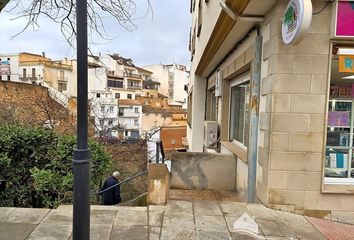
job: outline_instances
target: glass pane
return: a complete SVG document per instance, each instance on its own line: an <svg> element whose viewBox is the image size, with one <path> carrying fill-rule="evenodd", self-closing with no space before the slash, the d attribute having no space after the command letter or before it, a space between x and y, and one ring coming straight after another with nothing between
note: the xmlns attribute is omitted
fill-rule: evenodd
<svg viewBox="0 0 354 240"><path fill-rule="evenodd" d="M249 84L244 84L236 86L231 88L231 101L230 132L230 139L235 140L247 146L248 144L248 140L249 122L248 118L249 114L248 115L249 109Z"/></svg>
<svg viewBox="0 0 354 240"><path fill-rule="evenodd" d="M348 172L349 150L345 149L330 149L330 148L326 150L325 167L325 177L344 178L346 178L348 173Z"/></svg>
<svg viewBox="0 0 354 240"><path fill-rule="evenodd" d="M327 147L349 147L350 131L350 129L348 128L328 128L327 133Z"/></svg>

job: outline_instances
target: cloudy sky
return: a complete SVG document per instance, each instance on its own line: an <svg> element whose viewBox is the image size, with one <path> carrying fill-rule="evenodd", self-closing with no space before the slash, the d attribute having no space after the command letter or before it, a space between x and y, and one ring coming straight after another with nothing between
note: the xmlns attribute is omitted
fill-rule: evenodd
<svg viewBox="0 0 354 240"><path fill-rule="evenodd" d="M149 13L146 17L142 18L147 9L146 0L137 0L137 18L134 22L137 28L136 30L129 32L111 19L107 18L105 26L107 33L117 37L113 41L99 40L99 44L90 45L95 54L102 53L118 53L125 57L132 58L135 63L140 66L157 63L180 63L189 66L190 58L188 49L189 33L191 18L189 11L189 0L150 0L153 11ZM30 28L20 35L12 39L11 37L20 31L25 24L25 20L10 20L16 16L12 13L2 12L0 15L0 53L10 53L25 52L40 53L45 52L47 56L53 59L58 59L66 57L72 58L75 57L75 49L70 48L60 31L60 27L49 20L44 18L39 21L40 26L38 30L34 31Z"/></svg>

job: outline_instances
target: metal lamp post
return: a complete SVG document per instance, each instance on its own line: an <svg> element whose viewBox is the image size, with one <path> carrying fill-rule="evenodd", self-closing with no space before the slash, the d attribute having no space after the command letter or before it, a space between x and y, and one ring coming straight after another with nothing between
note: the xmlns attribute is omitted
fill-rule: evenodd
<svg viewBox="0 0 354 240"><path fill-rule="evenodd" d="M91 155L88 146L88 70L87 47L87 0L77 0L76 3L77 24L76 22L77 40L77 147L74 151L73 162L74 180L74 184L73 188L74 192L73 201L73 240L88 240L90 237L90 163Z"/></svg>

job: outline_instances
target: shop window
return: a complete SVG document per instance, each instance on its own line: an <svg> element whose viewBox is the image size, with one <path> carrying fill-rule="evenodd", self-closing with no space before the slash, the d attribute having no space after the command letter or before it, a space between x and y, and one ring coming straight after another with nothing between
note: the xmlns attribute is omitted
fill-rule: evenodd
<svg viewBox="0 0 354 240"><path fill-rule="evenodd" d="M354 135L353 127L354 123L354 110L353 106L354 102L354 48L342 47L339 45L333 45L333 48L331 60L331 65L330 86L328 107L327 124L327 133L325 157L325 169L324 173L325 177L325 183L329 183L354 182L353 139Z"/></svg>
<svg viewBox="0 0 354 240"><path fill-rule="evenodd" d="M250 86L249 81L240 83L237 79L231 86L230 99L230 123L229 132L230 140L236 142L240 143L247 147L248 145L249 123L249 108Z"/></svg>

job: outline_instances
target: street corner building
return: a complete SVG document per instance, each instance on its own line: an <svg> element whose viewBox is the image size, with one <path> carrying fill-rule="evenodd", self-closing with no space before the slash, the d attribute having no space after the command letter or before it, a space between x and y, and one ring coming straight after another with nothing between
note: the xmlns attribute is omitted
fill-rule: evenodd
<svg viewBox="0 0 354 240"><path fill-rule="evenodd" d="M192 14L192 24L190 38L191 66L188 103L188 120L187 133L190 152L216 152L235 156L235 177L228 180L234 182L236 190L240 197L246 199L249 180L250 161L255 157L255 191L256 199L268 207L306 215L346 222L354 222L354 166L353 151L354 111L354 1L294 0L218 0L212 1L192 0L190 10Z"/></svg>

